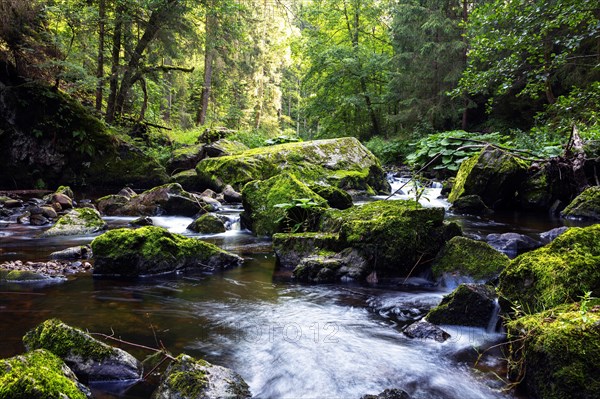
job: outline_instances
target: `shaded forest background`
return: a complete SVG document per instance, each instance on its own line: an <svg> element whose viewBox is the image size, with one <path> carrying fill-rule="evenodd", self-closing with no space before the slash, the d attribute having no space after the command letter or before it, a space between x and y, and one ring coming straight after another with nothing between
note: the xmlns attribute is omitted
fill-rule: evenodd
<svg viewBox="0 0 600 399"><path fill-rule="evenodd" d="M546 152L566 141L574 123L586 139L600 139L600 8L597 1L453 0L202 0L0 0L0 59L4 76L19 76L19 82L42 81L76 98L109 125L130 133L135 125L161 126L152 133L169 141L192 142L204 129L219 126L237 131L237 139L251 146L261 145L265 139L298 137L304 139L356 136L386 162L399 162L412 150L407 144L439 132L458 130L496 134L496 138L512 145ZM163 146L152 147L158 157L165 156Z"/></svg>

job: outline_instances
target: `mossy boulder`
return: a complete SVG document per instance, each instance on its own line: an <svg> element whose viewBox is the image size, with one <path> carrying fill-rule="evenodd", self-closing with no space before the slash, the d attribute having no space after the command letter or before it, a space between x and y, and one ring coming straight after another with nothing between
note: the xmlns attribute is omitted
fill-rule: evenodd
<svg viewBox="0 0 600 399"><path fill-rule="evenodd" d="M462 162L458 172L451 192L448 198L452 203L462 196L471 195L478 195L488 207L495 209L507 207L514 203L517 189L524 178L529 167L528 163L498 148L488 146L478 154Z"/></svg>
<svg viewBox="0 0 600 399"><path fill-rule="evenodd" d="M591 399L600 398L600 382L597 377L600 373L600 308L594 305L584 309L582 304L571 304L516 319L506 324L509 347L509 374L513 380L522 381L529 395L534 398L555 399L572 398Z"/></svg>
<svg viewBox="0 0 600 399"><path fill-rule="evenodd" d="M10 358L0 360L0 399L85 399L91 397L89 390L78 383L76 376L62 360L48 351L41 349Z"/></svg>
<svg viewBox="0 0 600 399"><path fill-rule="evenodd" d="M107 224L96 210L91 208L75 208L64 215L48 230L42 234L47 237L52 236L85 235L94 234L102 231L107 228Z"/></svg>
<svg viewBox="0 0 600 399"><path fill-rule="evenodd" d="M372 192L389 192L389 184L377 158L370 152L356 138L341 138L336 139L289 143L247 150L236 155L205 159L199 162L196 168L199 180L206 186L219 191L228 183L239 191L245 184L255 180L265 180L286 171L295 175L304 182L317 182L326 183L347 190L351 189Z"/></svg>
<svg viewBox="0 0 600 399"><path fill-rule="evenodd" d="M68 186L59 186L57 190L56 189L55 194L61 194L65 195L71 199L75 198L74 197L74 193L72 189Z"/></svg>
<svg viewBox="0 0 600 399"><path fill-rule="evenodd" d="M480 284L462 284L450 294L444 297L439 305L430 310L426 317L429 322L436 324L456 325L480 327L487 327L496 309L496 298L495 289L491 286Z"/></svg>
<svg viewBox="0 0 600 399"><path fill-rule="evenodd" d="M321 219L321 232L338 233L345 247L349 247L359 250L374 264L374 268L380 276L417 274L423 270L425 265L433 259L448 239L461 234L460 229L456 224L444 224L444 208L424 208L415 201L399 200L397 201L376 201L344 210L326 210Z"/></svg>
<svg viewBox="0 0 600 399"><path fill-rule="evenodd" d="M316 255L312 255L302 258L299 263L293 271L293 277L302 282L319 283L331 283L341 281L364 281L369 274L373 271L372 265L358 249L347 248L337 253L330 253L326 251L321 251Z"/></svg>
<svg viewBox="0 0 600 399"><path fill-rule="evenodd" d="M215 234L222 233L226 231L225 225L221 219L217 216L213 214L208 213L201 216L191 223L187 228L195 232L202 234Z"/></svg>
<svg viewBox="0 0 600 399"><path fill-rule="evenodd" d="M454 212L462 214L479 215L488 215L494 212L487 207L481 198L477 195L467 195L457 198L452 205L451 210Z"/></svg>
<svg viewBox="0 0 600 399"><path fill-rule="evenodd" d="M169 183L175 183L180 184L185 190L200 191L204 187L199 183L195 169L187 169L175 174L169 178Z"/></svg>
<svg viewBox="0 0 600 399"><path fill-rule="evenodd" d="M219 157L238 154L250 149L242 143L235 141L227 139L221 139L219 140L205 145L204 149L208 157Z"/></svg>
<svg viewBox="0 0 600 399"><path fill-rule="evenodd" d="M166 169L169 173L178 172L186 170L193 169L200 160L204 158L205 155L204 144L196 144L189 146L185 146L176 149L172 152L172 156L167 163Z"/></svg>
<svg viewBox="0 0 600 399"><path fill-rule="evenodd" d="M142 365L133 356L121 349L115 348L97 340L84 331L70 326L57 319L49 319L28 332L23 338L23 342L27 350L46 349L62 359L82 381L136 380L142 377Z"/></svg>
<svg viewBox="0 0 600 399"><path fill-rule="evenodd" d="M170 233L164 228L152 226L146 226L135 230L125 229L112 230L94 239L91 244L95 260L94 275L114 275L126 277L133 277L165 273L187 269L208 272L238 266L243 262L241 257L222 250L214 245L192 238L187 238L182 235Z"/></svg>
<svg viewBox="0 0 600 399"><path fill-rule="evenodd" d="M242 200L244 211L241 216L245 226L252 230L254 234L261 236L267 236L284 230L294 224L307 222L307 226L317 221L322 208L327 206L326 201L313 191L293 174L283 173L266 180L250 182L242 189ZM307 199L318 205L310 207L294 209L296 207L280 207L279 204L291 204L297 199Z"/></svg>
<svg viewBox="0 0 600 399"><path fill-rule="evenodd" d="M561 216L569 218L578 218L594 220L600 220L600 186L594 186L586 189L578 196L562 211Z"/></svg>
<svg viewBox="0 0 600 399"><path fill-rule="evenodd" d="M165 372L158 388L153 395L152 399L243 399L252 397L248 386L240 375L229 369L209 363L203 360L197 360L183 353L174 360Z"/></svg>
<svg viewBox="0 0 600 399"><path fill-rule="evenodd" d="M185 216L193 216L199 213L204 213L214 210L213 206L208 204L199 196L185 191L181 185L177 183L170 183L153 188L133 197L120 206L117 205L122 202L124 197L118 196L110 196L101 198L98 202L99 208L109 211L112 215L133 216L178 215Z"/></svg>
<svg viewBox="0 0 600 399"><path fill-rule="evenodd" d="M312 255L318 255L329 254L341 250L343 246L337 233L307 232L309 233L278 233L273 235L273 248L277 257L277 261L279 266L285 269L294 269L299 265L302 259Z"/></svg>
<svg viewBox="0 0 600 399"><path fill-rule="evenodd" d="M445 342L451 335L436 325L422 318L420 321L413 323L407 327L403 330L404 334L410 338L425 339L430 339L434 340L438 342Z"/></svg>
<svg viewBox="0 0 600 399"><path fill-rule="evenodd" d="M85 108L74 99L65 94L50 87L34 83L27 83L14 86L5 86L0 94L0 115L10 115L10 118L0 118L0 168L3 172L0 176L0 187L14 187L14 180L24 187L33 187L35 183L40 181L49 186L62 184L103 186L107 187L120 186L129 183L137 186L148 187L164 183L167 178L165 171L156 161L132 145L125 142L109 127L92 115L92 110Z"/></svg>
<svg viewBox="0 0 600 399"><path fill-rule="evenodd" d="M592 291L594 296L600 296L600 224L583 228L571 228L559 236L549 244L541 248L521 255L512 261L500 275L499 293L515 305L520 305L522 310L529 313L537 312L554 307L567 302L574 302L586 292Z"/></svg>
<svg viewBox="0 0 600 399"><path fill-rule="evenodd" d="M318 195L325 199L330 207L342 210L350 208L354 204L351 195L347 192L336 187L329 185L313 184L308 187Z"/></svg>
<svg viewBox="0 0 600 399"><path fill-rule="evenodd" d="M108 195L98 199L96 202L97 207L100 213L107 216L115 216L120 214L120 210L130 201L130 198L122 195Z"/></svg>
<svg viewBox="0 0 600 399"><path fill-rule="evenodd" d="M449 240L437 256L434 262L432 269L435 277L440 277L446 273L470 277L476 280L488 280L498 276L503 269L509 264L510 260L506 255L496 250L486 243L459 236L456 236Z"/></svg>
<svg viewBox="0 0 600 399"><path fill-rule="evenodd" d="M562 204L562 207L569 203L576 194L576 186L573 182L575 178L572 166L558 158L552 158L540 165L536 163L532 164L518 189L518 202L520 207L525 210L544 211L549 211L557 204Z"/></svg>

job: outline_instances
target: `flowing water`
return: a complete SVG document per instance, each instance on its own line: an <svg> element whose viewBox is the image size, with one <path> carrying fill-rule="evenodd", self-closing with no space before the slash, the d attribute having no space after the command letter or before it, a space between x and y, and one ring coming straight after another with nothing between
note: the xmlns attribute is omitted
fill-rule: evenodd
<svg viewBox="0 0 600 399"><path fill-rule="evenodd" d="M236 370L248 383L256 398L358 398L366 393L376 394L388 388L402 388L416 398L512 398L515 394L502 392L503 384L494 376L504 372L500 354L491 349L474 368L477 352L501 342L503 335L495 330L495 321L486 329L445 327L452 337L444 343L406 338L400 330L407 324L423 316L450 288L435 287L425 279L413 278L403 284L383 287L353 284L331 285L299 285L290 279L289 273L276 270L270 242L239 230L238 209L226 209L221 212L229 217L231 230L226 233L208 236L193 235L185 228L193 219L182 217L154 217L154 224L214 243L247 259L243 267L212 275L172 275L129 281L93 278L89 275L72 276L67 283L39 286L0 285L0 358L22 353L21 338L25 332L48 318L57 317L70 324L92 331L115 335L129 341L154 347L163 345L174 354L184 352ZM0 261L16 259L27 260L47 259L49 252L92 241L93 237L37 238L43 229L11 223L0 227ZM509 219L488 220L448 215L452 219L459 221L467 233L475 236L489 232L521 231L535 234L561 224L547 218L520 219L515 223ZM95 386L95 394L100 398L148 398L154 386L151 382L129 387L115 385ZM446 202L438 198L438 187L428 190L421 200L426 204L448 207ZM111 228L127 225L133 218L106 218ZM126 348L142 360L148 353L134 348Z"/></svg>

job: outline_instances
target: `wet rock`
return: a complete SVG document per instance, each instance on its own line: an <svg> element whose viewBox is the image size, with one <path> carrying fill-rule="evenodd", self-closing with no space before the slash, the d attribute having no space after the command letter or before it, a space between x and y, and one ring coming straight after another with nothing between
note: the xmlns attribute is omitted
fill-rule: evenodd
<svg viewBox="0 0 600 399"><path fill-rule="evenodd" d="M466 195L455 200L452 205L451 210L457 213L463 214L480 215L486 215L491 214L494 212L487 207L481 198L477 195Z"/></svg>
<svg viewBox="0 0 600 399"><path fill-rule="evenodd" d="M516 233L506 233L502 234L489 234L486 238L486 240L490 246L512 258L516 257L520 253L540 247L543 244L528 236Z"/></svg>
<svg viewBox="0 0 600 399"><path fill-rule="evenodd" d="M129 199L133 198L133 197L137 196L137 192L136 194L135 191L129 187L124 187L117 193L117 195L123 196Z"/></svg>
<svg viewBox="0 0 600 399"><path fill-rule="evenodd" d="M209 213L201 216L191 223L187 228L195 232L202 234L215 234L222 233L226 231L225 225L221 219L217 216Z"/></svg>
<svg viewBox="0 0 600 399"><path fill-rule="evenodd" d="M107 225L96 210L88 208L78 208L72 210L63 216L48 230L42 234L47 237L52 236L85 235L97 233L106 229Z"/></svg>
<svg viewBox="0 0 600 399"><path fill-rule="evenodd" d="M468 195L478 195L488 207L495 209L506 208L513 204L517 190L529 167L528 163L498 148L488 146L478 154L462 162L448 200L453 203L459 198Z"/></svg>
<svg viewBox="0 0 600 399"><path fill-rule="evenodd" d="M195 239L172 233L163 228L151 226L146 226L135 230L121 229L111 230L93 240L91 244L95 260L94 275L115 275L125 277L134 277L173 272L180 270L194 270L208 272L239 266L243 260L239 256L226 252L211 244Z"/></svg>
<svg viewBox="0 0 600 399"><path fill-rule="evenodd" d="M84 259L88 259L92 258L92 254L91 247L87 245L80 246L70 247L63 250L54 252L50 254L50 259L71 260Z"/></svg>
<svg viewBox="0 0 600 399"><path fill-rule="evenodd" d="M77 265L74 263L59 260L44 262L25 262L19 260L15 261L7 261L0 264L0 281L4 281L20 283L37 282L60 282L65 281L65 275L84 272L90 269L92 265Z"/></svg>
<svg viewBox="0 0 600 399"><path fill-rule="evenodd" d="M600 186L593 186L595 187L590 187L585 190L578 196L562 211L561 216L568 218L578 218L592 220L600 220Z"/></svg>
<svg viewBox="0 0 600 399"><path fill-rule="evenodd" d="M373 265L379 276L406 276L410 274L417 275L430 264L421 262L435 257L447 240L462 233L457 225L444 223L444 208L425 208L413 201L396 200L398 201L376 201L344 210L328 210L322 215L320 230L324 232L337 233L344 247L349 247L360 251Z"/></svg>
<svg viewBox="0 0 600 399"><path fill-rule="evenodd" d="M552 209L554 203L567 203L578 193L574 192L577 186L571 183L575 180L572 167L565 163L561 162L559 158L552 158L542 164L533 163L529 169L526 177L518 189L518 201L521 208L526 210L543 211L547 211Z"/></svg>
<svg viewBox="0 0 600 399"><path fill-rule="evenodd" d="M57 203L61 206L61 210L65 210L73 208L73 202L71 198L66 195L62 193L54 193L51 197L50 203L53 204Z"/></svg>
<svg viewBox="0 0 600 399"><path fill-rule="evenodd" d="M153 226L154 224L153 220L149 217L148 216L144 216L133 220L130 224L131 226L136 227Z"/></svg>
<svg viewBox="0 0 600 399"><path fill-rule="evenodd" d="M293 271L293 276L300 281L314 283L331 283L341 281L364 281L369 273L372 271L372 266L359 251L348 248L340 252L327 255L315 255L306 257L302 259Z"/></svg>
<svg viewBox="0 0 600 399"><path fill-rule="evenodd" d="M191 169L185 170L175 174L169 179L169 183L175 183L179 184L186 190L196 191L200 190L204 187L199 183L195 169Z"/></svg>
<svg viewBox="0 0 600 399"><path fill-rule="evenodd" d="M118 195L110 195L102 197L97 200L97 206L100 213L104 215L110 216L114 216L119 215L121 210L130 200L130 198L126 196L117 194Z"/></svg>
<svg viewBox="0 0 600 399"><path fill-rule="evenodd" d="M43 216L50 219L54 219L58 217L58 215L56 211L50 206L43 206L40 208Z"/></svg>
<svg viewBox="0 0 600 399"><path fill-rule="evenodd" d="M557 238L559 236L568 230L569 228L565 226L555 228L540 234L540 239L543 244L547 244L551 242Z"/></svg>
<svg viewBox="0 0 600 399"><path fill-rule="evenodd" d="M165 372L160 384L151 398L156 399L239 399L248 398L252 396L246 383L238 374L229 369L209 363L203 360L197 360L183 353L174 360Z"/></svg>
<svg viewBox="0 0 600 399"><path fill-rule="evenodd" d="M81 380L86 382L120 380L138 380L142 374L142 366L140 362L124 350L110 346L94 338L86 332L68 325L57 319L49 319L27 333L23 338L23 343L28 351L39 349L44 349L51 352L63 360Z"/></svg>
<svg viewBox="0 0 600 399"><path fill-rule="evenodd" d="M450 239L436 257L432 269L434 276L439 277L446 273L463 276L471 277L476 280L482 280L486 281L498 276L503 269L509 264L510 260L506 255L496 250L486 243L474 240L464 237L457 236Z"/></svg>
<svg viewBox="0 0 600 399"><path fill-rule="evenodd" d="M507 323L508 359L509 377L525 388L529 397L554 399L571 398L585 398L590 399L600 397L600 384L597 379L600 368L600 308L592 306L582 314L581 304L570 304L516 319Z"/></svg>
<svg viewBox="0 0 600 399"><path fill-rule="evenodd" d="M326 207L326 201L315 193L294 175L286 173L282 173L276 176L266 180L252 182L246 185L242 191L244 211L241 216L245 226L249 228L258 236L269 236L287 229L293 229L297 226L300 231L314 228L324 207ZM289 207L284 207L280 205L293 203L295 199L303 199L311 201L316 205L308 207L295 206Z"/></svg>
<svg viewBox="0 0 600 399"><path fill-rule="evenodd" d="M500 295L529 312L537 312L557 306L566 302L575 300L586 292L600 292L600 224L583 228L571 228L559 236L549 244L543 247L521 255L512 261L500 275L498 288Z"/></svg>
<svg viewBox="0 0 600 399"><path fill-rule="evenodd" d="M18 208L23 206L23 202L21 200L15 199L8 199L3 202L4 207L9 209L14 208Z"/></svg>
<svg viewBox="0 0 600 399"><path fill-rule="evenodd" d="M336 187L329 185L313 184L308 186L317 194L326 200L328 205L333 208L339 209L341 210L350 208L353 204L352 197L347 192Z"/></svg>
<svg viewBox="0 0 600 399"><path fill-rule="evenodd" d="M40 214L30 215L29 222L30 224L36 226L42 226L50 223L50 222L47 218Z"/></svg>
<svg viewBox="0 0 600 399"><path fill-rule="evenodd" d="M372 193L379 192L389 192L389 185L378 160L355 138L338 138L340 139L323 140L289 143L253 149L232 156L202 159L196 167L199 181L205 186L220 191L228 184L238 191L247 183L256 180L266 180L284 171L294 175L303 182L323 182L345 190L359 190Z"/></svg>
<svg viewBox="0 0 600 399"><path fill-rule="evenodd" d="M443 342L450 338L450 334L445 331L436 325L422 319L422 320L412 324L405 328L404 334L411 338L426 339L430 339L434 340L438 342Z"/></svg>
<svg viewBox="0 0 600 399"><path fill-rule="evenodd" d="M57 398L84 399L92 397L89 389L80 384L72 370L58 357L46 350L41 349L6 359L0 359L0 380L1 384L0 395L3 398L23 399L28 398L48 399Z"/></svg>
<svg viewBox="0 0 600 399"><path fill-rule="evenodd" d="M211 143L204 146L204 150L207 157L219 157L238 154L245 151L249 149L247 146L239 142L226 139L221 139Z"/></svg>
<svg viewBox="0 0 600 399"><path fill-rule="evenodd" d="M70 187L68 186L60 186L55 192L55 194L63 194L71 199L75 198L74 193Z"/></svg>
<svg viewBox="0 0 600 399"><path fill-rule="evenodd" d="M242 196L240 192L235 191L231 185L226 185L222 193L225 201L229 203L241 203L242 201Z"/></svg>
<svg viewBox="0 0 600 399"><path fill-rule="evenodd" d="M205 152L203 143L198 145L187 146L174 150L171 159L167 163L167 172L171 173L186 170L193 169L199 161L205 157Z"/></svg>
<svg viewBox="0 0 600 399"><path fill-rule="evenodd" d="M302 259L321 252L321 251L332 253L342 249L340 243L338 234L326 233L278 233L273 236L273 246L279 267L286 269L294 269L299 265Z"/></svg>
<svg viewBox="0 0 600 399"><path fill-rule="evenodd" d="M427 321L436 324L457 325L479 327L487 327L492 317L496 310L496 294L494 288L490 286L481 284L462 284L450 294L444 297L439 305L431 310L426 317Z"/></svg>

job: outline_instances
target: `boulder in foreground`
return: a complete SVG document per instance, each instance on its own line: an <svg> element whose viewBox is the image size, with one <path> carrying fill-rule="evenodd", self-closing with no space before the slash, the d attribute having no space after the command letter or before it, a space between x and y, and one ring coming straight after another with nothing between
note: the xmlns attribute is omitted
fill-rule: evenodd
<svg viewBox="0 0 600 399"><path fill-rule="evenodd" d="M101 218L99 213L95 209L89 208L76 208L61 217L54 226L53 226L42 235L47 236L59 236L82 235L87 235L97 233L107 228L107 223Z"/></svg>

